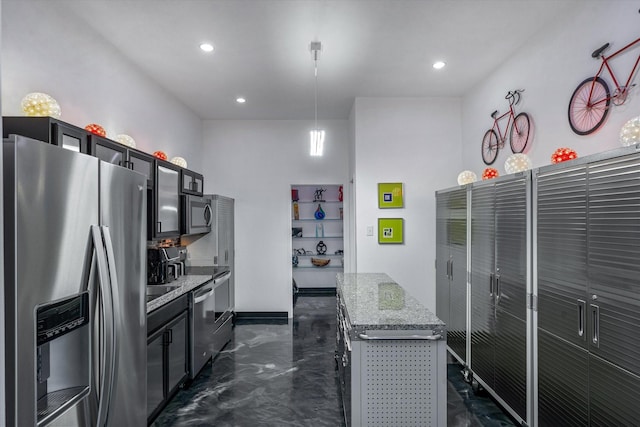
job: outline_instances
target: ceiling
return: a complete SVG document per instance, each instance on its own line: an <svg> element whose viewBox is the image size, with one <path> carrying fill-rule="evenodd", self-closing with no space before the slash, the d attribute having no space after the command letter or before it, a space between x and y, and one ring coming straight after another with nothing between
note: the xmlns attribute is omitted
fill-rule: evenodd
<svg viewBox="0 0 640 427"><path fill-rule="evenodd" d="M355 97L397 97L462 96L488 75L534 35L569 14L582 0L88 0L55 0L55 7L66 8L72 19L81 19L87 30L98 33L145 73L204 119L301 119L314 118L314 75L309 43L314 40L321 41L323 48L318 61L318 119L347 119ZM207 55L197 47L205 40L215 45L215 52ZM434 70L431 65L438 59L448 63L444 70ZM241 106L234 101L240 95L248 101Z"/></svg>

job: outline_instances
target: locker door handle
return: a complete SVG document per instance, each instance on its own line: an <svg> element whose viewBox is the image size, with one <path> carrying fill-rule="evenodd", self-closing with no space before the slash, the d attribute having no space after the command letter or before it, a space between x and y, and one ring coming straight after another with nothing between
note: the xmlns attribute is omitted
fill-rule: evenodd
<svg viewBox="0 0 640 427"><path fill-rule="evenodd" d="M489 295L492 296L493 296L494 292L494 274L492 273L490 273L489 278Z"/></svg>
<svg viewBox="0 0 640 427"><path fill-rule="evenodd" d="M499 303L501 298L500 280L500 276L501 275L497 274L495 276L495 287L496 299L496 303Z"/></svg>
<svg viewBox="0 0 640 427"><path fill-rule="evenodd" d="M453 262L454 262L452 258L450 261L450 279L453 280Z"/></svg>
<svg viewBox="0 0 640 427"><path fill-rule="evenodd" d="M586 303L584 300L578 299L577 302L578 302L577 306L578 314L578 336L583 338L584 341L586 337L584 333L585 323L585 311Z"/></svg>
<svg viewBox="0 0 640 427"><path fill-rule="evenodd" d="M592 342L598 349L599 347L599 306L595 305L590 305L591 309L592 321L593 326L592 337Z"/></svg>

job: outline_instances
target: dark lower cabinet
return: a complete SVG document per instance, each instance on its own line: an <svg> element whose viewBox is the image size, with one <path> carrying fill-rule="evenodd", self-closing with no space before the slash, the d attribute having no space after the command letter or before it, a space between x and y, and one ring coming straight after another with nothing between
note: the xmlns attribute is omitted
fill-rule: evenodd
<svg viewBox="0 0 640 427"><path fill-rule="evenodd" d="M187 379L189 374L188 367L189 354L188 339L189 335L188 316L188 305L187 294L179 298L156 310L148 315L147 366L147 407L148 423L150 424Z"/></svg>

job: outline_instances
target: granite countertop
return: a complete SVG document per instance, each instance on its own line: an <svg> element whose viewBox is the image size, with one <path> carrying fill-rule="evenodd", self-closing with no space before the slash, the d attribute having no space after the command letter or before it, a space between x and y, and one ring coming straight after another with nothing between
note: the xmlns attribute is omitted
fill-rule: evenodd
<svg viewBox="0 0 640 427"><path fill-rule="evenodd" d="M427 329L441 333L445 333L446 329L445 323L395 282L386 273L337 273L337 291L345 306L351 326L358 332L369 330L422 330Z"/></svg>
<svg viewBox="0 0 640 427"><path fill-rule="evenodd" d="M149 285L148 288L157 288L161 287L166 288L173 288L172 290L148 302L146 306L147 314L153 311L186 293L212 280L214 276L210 275L185 275L165 285Z"/></svg>

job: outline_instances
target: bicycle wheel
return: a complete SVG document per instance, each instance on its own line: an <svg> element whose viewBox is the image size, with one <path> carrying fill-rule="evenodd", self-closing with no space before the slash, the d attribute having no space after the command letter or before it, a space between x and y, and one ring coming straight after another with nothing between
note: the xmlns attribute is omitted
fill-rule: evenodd
<svg viewBox="0 0 640 427"><path fill-rule="evenodd" d="M527 113L522 112L516 116L510 130L510 145L513 153L521 153L526 149L530 134L530 120Z"/></svg>
<svg viewBox="0 0 640 427"><path fill-rule="evenodd" d="M489 129L485 134L482 141L481 152L483 160L485 164L490 165L494 163L497 157L499 148L498 142L498 138L496 133L493 129Z"/></svg>
<svg viewBox="0 0 640 427"><path fill-rule="evenodd" d="M571 129L578 135L587 135L598 129L606 119L608 113L611 100L610 93L607 83L599 77L588 78L578 85L571 98L568 109L568 118Z"/></svg>

